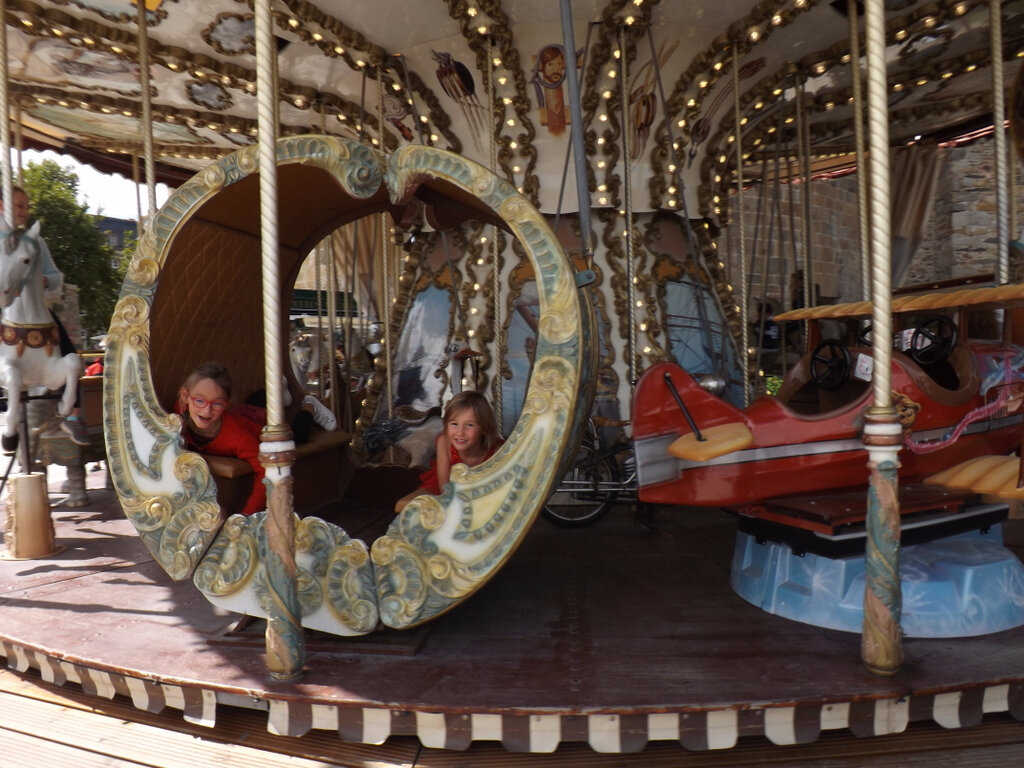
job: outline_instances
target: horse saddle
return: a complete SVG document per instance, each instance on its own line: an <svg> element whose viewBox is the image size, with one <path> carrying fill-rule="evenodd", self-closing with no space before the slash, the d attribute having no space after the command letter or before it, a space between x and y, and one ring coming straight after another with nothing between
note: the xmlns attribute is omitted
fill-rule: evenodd
<svg viewBox="0 0 1024 768"><path fill-rule="evenodd" d="M0 323L0 337L5 345L16 347L16 357L21 357L26 347L33 349L45 348L47 356L52 356L54 347L59 345L59 336L56 325L52 322L47 324L33 325L25 325Z"/></svg>

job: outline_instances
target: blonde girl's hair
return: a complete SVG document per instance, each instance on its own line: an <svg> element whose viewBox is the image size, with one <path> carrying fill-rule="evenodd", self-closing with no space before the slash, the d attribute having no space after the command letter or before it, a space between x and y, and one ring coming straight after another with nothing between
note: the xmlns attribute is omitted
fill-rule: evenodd
<svg viewBox="0 0 1024 768"><path fill-rule="evenodd" d="M485 449L489 452L496 445L500 438L497 424L493 410L487 400L481 392L466 390L455 395L446 405L443 416L443 420L446 425L453 415L466 409L471 410L481 429Z"/></svg>

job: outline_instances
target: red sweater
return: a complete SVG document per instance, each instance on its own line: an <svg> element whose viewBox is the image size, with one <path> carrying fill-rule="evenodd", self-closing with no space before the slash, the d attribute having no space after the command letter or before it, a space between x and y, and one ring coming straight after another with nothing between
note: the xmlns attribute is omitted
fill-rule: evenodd
<svg viewBox="0 0 1024 768"><path fill-rule="evenodd" d="M427 470L420 475L420 490L433 495L441 495L441 490L437 474L437 462L435 457L431 462ZM450 462L449 466L454 468L454 464L465 463L458 452L454 445L449 445ZM499 440L488 452L483 460L485 461L495 454L504 441Z"/></svg>
<svg viewBox="0 0 1024 768"><path fill-rule="evenodd" d="M207 442L190 431L187 426L183 431L186 443L190 449L213 455L234 457L244 460L253 468L254 476L253 488L250 497L241 511L242 515L249 515L266 508L267 495L264 483L265 470L259 459L259 451L261 427L249 418L232 410L226 410L223 415L220 429L216 437Z"/></svg>

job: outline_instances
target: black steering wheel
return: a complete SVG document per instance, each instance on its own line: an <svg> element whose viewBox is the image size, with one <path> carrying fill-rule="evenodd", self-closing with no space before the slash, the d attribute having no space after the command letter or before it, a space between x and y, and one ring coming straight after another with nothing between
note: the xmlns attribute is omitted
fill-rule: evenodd
<svg viewBox="0 0 1024 768"><path fill-rule="evenodd" d="M936 363L947 359L955 347L958 336L958 329L954 322L948 317L944 315L935 315L916 327L911 337L910 346L908 353L912 359L920 365L927 365Z"/></svg>
<svg viewBox="0 0 1024 768"><path fill-rule="evenodd" d="M849 352L843 344L834 339L827 339L822 341L816 346L811 355L810 370L812 378L821 389L829 391L837 389L843 384L850 372L850 361Z"/></svg>
<svg viewBox="0 0 1024 768"><path fill-rule="evenodd" d="M856 340L858 346L865 347L872 347L872 323L869 322L859 333Z"/></svg>

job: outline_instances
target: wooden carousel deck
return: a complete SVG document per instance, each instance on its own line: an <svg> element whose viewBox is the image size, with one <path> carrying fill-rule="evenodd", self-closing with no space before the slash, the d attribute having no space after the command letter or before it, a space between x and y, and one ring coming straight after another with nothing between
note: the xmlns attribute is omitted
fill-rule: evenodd
<svg viewBox="0 0 1024 768"><path fill-rule="evenodd" d="M265 672L260 624L237 627L238 617L217 612L190 583L172 583L149 556L109 490L90 489L91 505L78 509L64 508L54 480L50 488L60 553L44 560L0 560L0 650L12 670L96 699L101 706L134 706L141 716L162 713L202 727L231 722L239 709L260 720L278 741L333 738L372 755L370 744L382 743L380 759L404 743L431 749L480 749L535 752L583 748L603 752L727 749L754 743L765 749L848 736L868 737L934 727L1011 726L1024 738L1024 628L976 638L904 641L905 663L896 678L881 679L864 672L860 662L860 636L808 626L762 612L732 593L728 578L736 520L719 510L659 509L656 531L637 523L624 507L591 529L562 531L539 520L505 569L472 600L418 630L347 639L308 631L305 674L294 683L271 682ZM1005 524L1007 544L1024 554L1024 520Z"/></svg>

